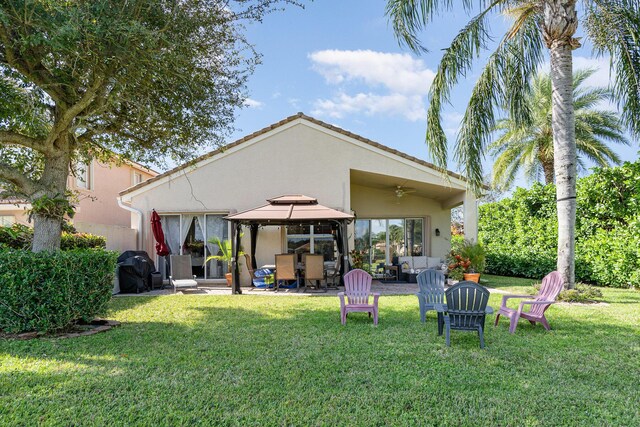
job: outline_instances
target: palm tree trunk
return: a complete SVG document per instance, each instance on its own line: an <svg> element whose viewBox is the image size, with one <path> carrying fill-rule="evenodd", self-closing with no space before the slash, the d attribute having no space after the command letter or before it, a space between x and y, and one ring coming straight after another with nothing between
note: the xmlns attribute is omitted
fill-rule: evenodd
<svg viewBox="0 0 640 427"><path fill-rule="evenodd" d="M556 184L558 227L557 267L567 288L573 288L575 281L575 227L576 205L576 162L575 121L573 100L572 63L572 50L579 45L573 36L577 27L577 16L575 8L575 0L546 0L544 6L544 20L543 33L546 43L550 50L552 86L552 124L554 144L554 165Z"/></svg>

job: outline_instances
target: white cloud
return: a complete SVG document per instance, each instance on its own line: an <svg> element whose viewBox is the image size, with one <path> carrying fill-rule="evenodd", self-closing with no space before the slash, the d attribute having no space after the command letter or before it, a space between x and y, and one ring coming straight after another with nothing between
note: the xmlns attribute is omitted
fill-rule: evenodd
<svg viewBox="0 0 640 427"><path fill-rule="evenodd" d="M312 68L324 77L327 83L337 87L337 93L329 99L319 99L315 101L313 114L337 118L343 117L347 114L363 113L369 115L400 115L411 121L422 120L425 115L425 97L436 74L427 67L422 60L416 59L407 54L386 53L367 50L346 51L338 50L325 50L311 53L309 57L313 64ZM354 90L355 94L348 93L348 89L355 85L365 85L365 90Z"/></svg>
<svg viewBox="0 0 640 427"><path fill-rule="evenodd" d="M244 106L251 108L261 109L264 105L264 103L250 98L246 98L244 102Z"/></svg>

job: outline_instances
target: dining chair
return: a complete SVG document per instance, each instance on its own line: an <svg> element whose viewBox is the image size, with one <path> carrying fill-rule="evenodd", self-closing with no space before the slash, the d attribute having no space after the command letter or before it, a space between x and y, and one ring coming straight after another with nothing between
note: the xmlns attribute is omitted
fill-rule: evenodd
<svg viewBox="0 0 640 427"><path fill-rule="evenodd" d="M321 282L324 278L324 256L320 254L306 254L304 264L304 283L305 281L304 289L306 293L307 287L307 283L310 281L316 281L315 290L318 291L322 291L321 287ZM323 291L327 292L326 287Z"/></svg>
<svg viewBox="0 0 640 427"><path fill-rule="evenodd" d="M276 272L275 273L275 291L277 291L280 285L281 281L295 280L297 288L297 282L298 279L297 274L296 262L297 254L276 254L275 257Z"/></svg>

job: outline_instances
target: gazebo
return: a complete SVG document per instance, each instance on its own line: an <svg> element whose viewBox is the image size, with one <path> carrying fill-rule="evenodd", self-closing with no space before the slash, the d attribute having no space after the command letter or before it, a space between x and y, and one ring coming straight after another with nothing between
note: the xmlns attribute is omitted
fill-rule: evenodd
<svg viewBox="0 0 640 427"><path fill-rule="evenodd" d="M268 204L249 210L229 215L224 218L232 223L232 247L233 257L232 268L233 272L232 293L241 295L240 282L240 273L238 259L238 253L241 242L241 229L243 225L250 229L252 267L257 268L255 256L259 226L310 225L324 223L329 223L335 232L334 237L337 247L339 256L342 261L340 265L341 276L349 270L347 226L353 220L355 216L319 204L316 198L303 195L284 195L267 200Z"/></svg>

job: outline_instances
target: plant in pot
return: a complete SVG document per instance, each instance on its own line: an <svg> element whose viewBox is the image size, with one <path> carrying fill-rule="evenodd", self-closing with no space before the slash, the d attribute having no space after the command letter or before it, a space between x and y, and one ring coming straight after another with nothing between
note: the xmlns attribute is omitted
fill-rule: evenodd
<svg viewBox="0 0 640 427"><path fill-rule="evenodd" d="M486 252L483 246L479 243L475 243L465 240L464 244L460 247L459 252L460 256L468 260L469 264L465 272L464 277L465 280L470 280L479 283L480 279L480 274L484 272L486 263Z"/></svg>
<svg viewBox="0 0 640 427"><path fill-rule="evenodd" d="M227 286L232 286L232 272L231 274L233 257L232 244L231 240L221 240L215 236L208 240L209 244L210 243L216 244L219 249L218 254L210 256L206 258L205 263L214 260L225 262L227 265L227 273L225 273L225 277L227 281ZM238 251L238 256L244 255L243 251Z"/></svg>
<svg viewBox="0 0 640 427"><path fill-rule="evenodd" d="M461 255L454 252L453 250L450 254L448 261L448 278L454 281L459 281L465 279L465 274L469 268L471 264L470 260L461 256Z"/></svg>

